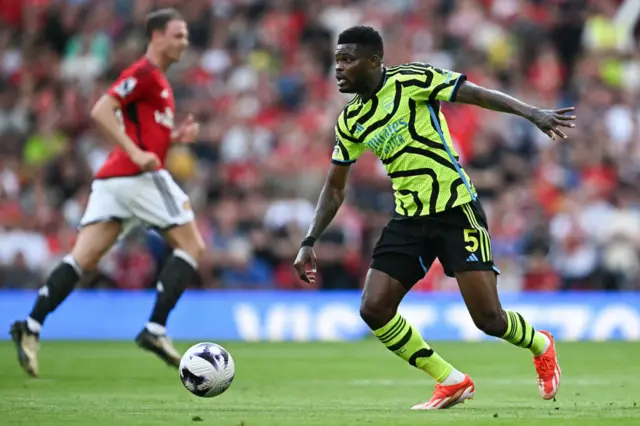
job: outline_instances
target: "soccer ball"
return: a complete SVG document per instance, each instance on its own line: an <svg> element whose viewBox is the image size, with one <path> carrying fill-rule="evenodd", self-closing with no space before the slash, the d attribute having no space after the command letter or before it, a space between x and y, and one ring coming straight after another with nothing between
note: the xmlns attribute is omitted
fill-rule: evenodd
<svg viewBox="0 0 640 426"><path fill-rule="evenodd" d="M206 342L196 344L186 351L181 360L179 368L181 380L186 389L195 395L201 397L214 397L220 395L228 389L232 382L235 375L235 364L229 352L219 345L212 343Z"/></svg>

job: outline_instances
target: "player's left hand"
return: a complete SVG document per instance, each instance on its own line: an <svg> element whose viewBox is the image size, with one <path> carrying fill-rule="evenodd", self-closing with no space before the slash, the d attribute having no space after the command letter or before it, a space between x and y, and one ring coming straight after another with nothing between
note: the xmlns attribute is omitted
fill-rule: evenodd
<svg viewBox="0 0 640 426"><path fill-rule="evenodd" d="M549 136L550 138L555 140L557 136L563 139L567 139L567 135L558 128L561 127L574 128L575 124L571 122L576 119L576 115L564 115L575 110L574 106L566 108L555 110L534 109L530 120L543 132Z"/></svg>
<svg viewBox="0 0 640 426"><path fill-rule="evenodd" d="M195 120L192 114L189 114L188 116L179 126L172 134L172 139L174 143L191 143L195 142L199 132L199 124Z"/></svg>

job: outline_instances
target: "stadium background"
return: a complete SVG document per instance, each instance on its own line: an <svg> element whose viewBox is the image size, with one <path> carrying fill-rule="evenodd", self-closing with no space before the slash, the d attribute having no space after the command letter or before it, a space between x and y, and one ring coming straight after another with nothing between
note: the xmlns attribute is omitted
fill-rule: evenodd
<svg viewBox="0 0 640 426"><path fill-rule="evenodd" d="M474 181L488 214L496 261L502 271L500 287L508 303L521 303L531 321L554 321L562 339L640 339L640 243L640 109L640 31L637 2L617 0L386 0L382 1L122 0L0 0L0 317L4 324L26 313L35 291L53 266L70 249L88 194L91 177L111 148L87 119L89 109L120 71L144 52L143 16L153 7L176 6L184 13L191 31L191 49L169 73L177 101L177 120L193 112L203 127L197 144L172 151L167 167L190 195L209 249L201 265L200 289L224 289L232 292L188 293L172 317L169 329L180 338L202 338L208 331L189 329L189 312L209 310L225 320L208 336L227 339L284 338L352 338L366 333L357 315L357 299L373 246L394 205L387 176L369 152L352 169L348 199L318 246L320 289L340 292L302 292L291 265L309 222L329 164L335 118L348 99L336 91L331 58L338 31L361 22L378 27L384 35L387 65L417 60L463 72L476 83L506 91L533 104L551 108L576 105L579 118L567 141L553 142L526 121L473 107L449 104L444 107L463 164ZM81 286L96 290L74 294L51 319L49 337L123 338L133 335L149 311L152 297L153 280L167 250L159 236L141 231L119 244ZM455 285L436 263L406 305L421 328L435 327L431 338L479 338L464 313ZM98 330L78 330L78 314L117 309L117 319ZM329 331L322 328L329 318L334 322ZM583 322L582 332L575 332L576 320Z"/></svg>

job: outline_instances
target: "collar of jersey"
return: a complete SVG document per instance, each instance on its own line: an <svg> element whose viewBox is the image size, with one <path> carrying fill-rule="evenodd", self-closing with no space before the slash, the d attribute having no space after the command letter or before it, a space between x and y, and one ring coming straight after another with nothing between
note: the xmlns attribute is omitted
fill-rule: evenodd
<svg viewBox="0 0 640 426"><path fill-rule="evenodd" d="M382 78L378 86L374 92L373 92L371 97L367 102L368 102L374 97L375 97L378 92L383 88L387 81L387 68L383 66L383 73ZM367 103L363 101L361 95L357 95L359 104L360 103Z"/></svg>
<svg viewBox="0 0 640 426"><path fill-rule="evenodd" d="M153 66L154 68L158 68L158 66L149 58L147 54L145 54L144 57L145 61L149 64Z"/></svg>

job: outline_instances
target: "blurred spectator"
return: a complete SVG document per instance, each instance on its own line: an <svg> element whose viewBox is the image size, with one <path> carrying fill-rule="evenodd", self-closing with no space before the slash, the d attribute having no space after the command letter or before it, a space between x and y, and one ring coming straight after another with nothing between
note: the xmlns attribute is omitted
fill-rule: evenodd
<svg viewBox="0 0 640 426"><path fill-rule="evenodd" d="M0 288L36 288L49 267L70 248L90 190L91 176L103 162L111 147L88 120L88 111L120 71L144 52L144 19L152 5L180 7L190 25L191 49L169 72L177 102L177 119L192 112L202 124L200 140L188 149L175 149L166 165L189 194L210 251L201 264L201 288L300 288L291 264L314 213L314 204L326 175L333 143L333 120L349 99L335 91L332 73L334 44L340 31L359 22L379 27L385 40L385 63L420 61L465 72L472 81L504 91L547 108L577 105L578 125L566 141L551 141L522 119L453 103L443 106L455 144L487 210L496 261L502 272L500 287L507 290L640 289L640 20L632 2L619 0L374 0L261 1L161 0L66 0L27 2L0 1ZM354 166L345 204L316 246L319 262L318 286L325 289L360 288L373 245L394 207L390 183L380 163L368 152ZM151 288L168 248L156 233L135 233L122 240L85 281L85 287ZM455 289L437 261L416 289L420 291Z"/></svg>
<svg viewBox="0 0 640 426"><path fill-rule="evenodd" d="M0 279L4 285L5 288L12 289L37 289L42 286L41 279L26 263L25 255L21 252L17 252L10 262L3 263L0 267Z"/></svg>

